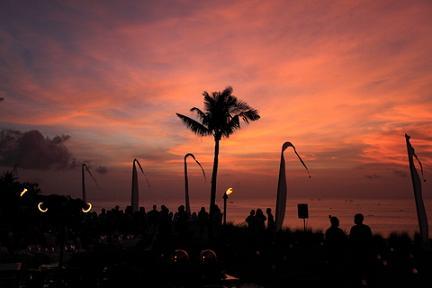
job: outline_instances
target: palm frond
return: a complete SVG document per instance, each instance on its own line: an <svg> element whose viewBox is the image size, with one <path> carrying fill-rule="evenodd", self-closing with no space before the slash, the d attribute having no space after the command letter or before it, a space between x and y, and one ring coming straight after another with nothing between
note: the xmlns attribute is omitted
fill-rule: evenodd
<svg viewBox="0 0 432 288"><path fill-rule="evenodd" d="M238 114L242 119L244 121L247 123L249 123L249 121L255 121L260 119L260 115L259 115L257 110L255 109L252 109L245 111Z"/></svg>
<svg viewBox="0 0 432 288"><path fill-rule="evenodd" d="M229 137L229 135L233 134L235 131L241 128L240 125L240 120L239 115L235 115L235 116L231 118L222 131L222 132L225 137Z"/></svg>
<svg viewBox="0 0 432 288"><path fill-rule="evenodd" d="M246 102L242 101L237 101L236 105L231 108L230 112L235 114L243 112L249 110L253 109L253 108L249 106Z"/></svg>
<svg viewBox="0 0 432 288"><path fill-rule="evenodd" d="M210 111L213 110L216 105L216 99L213 92L211 96L207 91L204 91L202 95L204 96L204 106L206 111Z"/></svg>
<svg viewBox="0 0 432 288"><path fill-rule="evenodd" d="M202 111L198 108L196 107L194 107L190 109L191 112L195 112L200 120L201 120L202 124L207 125L208 123L208 115Z"/></svg>
<svg viewBox="0 0 432 288"><path fill-rule="evenodd" d="M225 96L225 97L230 96L231 96L233 92L233 88L230 86L227 87L223 90L221 94Z"/></svg>
<svg viewBox="0 0 432 288"><path fill-rule="evenodd" d="M175 114L182 120L184 124L196 134L202 136L210 135L211 133L208 128L204 126L204 125L193 119L184 115L177 113Z"/></svg>

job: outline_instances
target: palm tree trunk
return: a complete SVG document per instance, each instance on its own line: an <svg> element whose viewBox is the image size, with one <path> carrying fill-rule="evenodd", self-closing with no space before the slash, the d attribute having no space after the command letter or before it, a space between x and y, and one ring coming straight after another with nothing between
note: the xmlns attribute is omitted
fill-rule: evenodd
<svg viewBox="0 0 432 288"><path fill-rule="evenodd" d="M210 215L213 215L214 211L214 208L216 200L216 194L217 178L218 162L219 148L219 144L220 138L215 136L215 140L214 157L213 167L211 183L211 189L210 208Z"/></svg>

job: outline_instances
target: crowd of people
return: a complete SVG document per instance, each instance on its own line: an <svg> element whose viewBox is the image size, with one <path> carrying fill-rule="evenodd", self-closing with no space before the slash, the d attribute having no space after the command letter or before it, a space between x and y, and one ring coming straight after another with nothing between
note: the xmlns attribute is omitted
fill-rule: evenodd
<svg viewBox="0 0 432 288"><path fill-rule="evenodd" d="M0 262L20 262L24 271L32 271L31 282L38 278L33 274L43 266L55 261L62 268L59 273L68 273L70 282L77 281L77 288L87 283L100 287L116 287L124 284L125 279L145 281L153 287L200 287L199 284L218 281L225 272L234 275L242 280L261 284L265 287L286 287L289 283L294 286L313 287L321 283L327 283L331 287L382 287L390 283L396 285L401 283L411 287L423 287L416 284L432 283L431 252L420 242L405 235L395 235L385 238L372 233L371 228L365 224L363 214L354 215L354 224L348 234L339 228L339 218L330 216L330 227L323 233L319 231L293 231L286 229L277 230L271 209L253 209L245 219L246 225L222 225L223 214L217 206L211 214L203 207L198 211L188 212L182 204L174 212L164 205L154 206L148 211L142 208L134 212L130 206L123 210L118 206L108 210L102 209L100 213L82 211L84 204L81 200L57 195L45 196L27 193L25 198L20 196L21 186L11 180L5 181L0 179L0 186L7 187L2 191L13 191L0 202ZM203 266L200 256L205 251L217 260L217 266ZM46 287L41 279L36 285L23 287ZM41 201L46 212L39 211L36 206ZM212 278L202 279L203 275L216 275Z"/></svg>
<svg viewBox="0 0 432 288"><path fill-rule="evenodd" d="M248 229L251 231L261 232L266 230L274 232L276 228L274 217L271 208L267 208L266 210L267 218L263 213L262 209L258 208L256 211L253 209L251 210L249 215L245 220L248 226ZM266 220L267 222L267 227L266 224Z"/></svg>
<svg viewBox="0 0 432 288"><path fill-rule="evenodd" d="M224 226L222 222L222 213L218 207L214 208L215 213L211 216L203 206L199 211L188 213L182 204L175 211L171 211L164 205L159 206L154 205L149 212L142 208L135 212L128 206L124 211L118 206L108 210L102 209L100 213L73 213L65 208L35 214L31 220L26 219L32 225L23 225L1 234L2 260L7 253L11 255L39 244L45 252L47 247L58 247L66 243L66 247L74 247L74 263L85 263L77 255L91 254L104 249L102 255L91 257L92 261L100 261L93 267L102 267L107 261L111 263L120 256L107 256L125 252L123 244L131 240L136 240L130 249L140 256L141 261L150 265L145 269L156 269L150 264L163 256L167 263L176 249L181 248L193 255L205 248L211 248L223 263L222 267L227 271L232 271L244 279L265 282L272 278L287 281L284 277L307 277L301 274L305 271L315 271L313 265L322 265L315 273L336 287L344 287L347 280L367 286L376 278L378 257L382 257L381 263L411 263L409 269L413 269L413 251L409 242L405 242L403 260L390 262L391 250L379 246L381 242L363 222L364 218L362 214L355 214L354 223L348 235L339 228L339 220L334 215L330 217L330 227L323 233L308 231L293 232L288 230L276 231L274 217L269 207L264 214L262 209L252 210L245 220L247 227L242 227L230 225ZM157 276L167 271L158 269ZM147 254L142 251L151 251L151 259ZM75 201L62 199L72 205Z"/></svg>

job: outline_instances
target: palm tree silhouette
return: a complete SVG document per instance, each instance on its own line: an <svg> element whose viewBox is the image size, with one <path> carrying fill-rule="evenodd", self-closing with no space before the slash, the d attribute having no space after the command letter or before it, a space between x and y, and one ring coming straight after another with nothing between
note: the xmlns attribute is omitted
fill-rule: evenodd
<svg viewBox="0 0 432 288"><path fill-rule="evenodd" d="M213 214L216 196L216 191L219 149L219 143L223 136L227 138L237 130L241 128L240 123L242 121L246 123L260 119L260 117L257 110L251 107L245 102L239 100L234 96L232 87L227 87L222 92L218 91L210 93L203 91L205 112L196 107L191 108L190 111L196 113L198 121L184 115L177 113L176 114L183 122L186 126L196 134L200 136L213 136L215 141L214 154L214 158L211 182L210 214Z"/></svg>

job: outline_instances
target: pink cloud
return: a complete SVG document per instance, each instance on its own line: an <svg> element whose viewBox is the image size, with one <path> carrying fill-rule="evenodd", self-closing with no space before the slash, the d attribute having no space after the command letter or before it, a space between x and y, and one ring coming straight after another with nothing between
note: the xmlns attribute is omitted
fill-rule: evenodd
<svg viewBox="0 0 432 288"><path fill-rule="evenodd" d="M212 138L197 138L176 119L175 112L185 113L193 106L201 107L203 90L214 91L232 85L236 95L258 109L263 118L221 143L221 170L239 174L239 179L247 179L248 175L255 175L262 180L257 187L268 186L277 173L280 146L283 141L292 140L317 175L332 176L326 172L353 169L359 165L375 163L402 168L406 161L403 133L412 133L414 143L426 166L432 165L431 117L432 43L431 3L423 1L407 2L403 1L321 2L293 2L279 1L259 2L241 1L234 3L176 3L171 6L159 3L144 4L140 2L123 7L110 3L104 6L67 4L61 7L34 7L45 17L39 18L29 9L13 7L16 19L0 30L0 60L7 64L0 70L0 96L6 98L0 105L0 121L3 127L38 127L47 134L62 131L72 135L69 145L73 153L88 159L105 160L104 164L125 170L130 160L139 155L156 155L142 161L157 173L172 175L181 174L180 159L186 152L195 152L207 168L211 167L213 148ZM370 184L363 175L352 180L352 186ZM303 176L295 163L290 161L296 178ZM338 181L334 178L325 183L333 186ZM385 186L372 184L378 190ZM385 177L398 177L390 173Z"/></svg>

